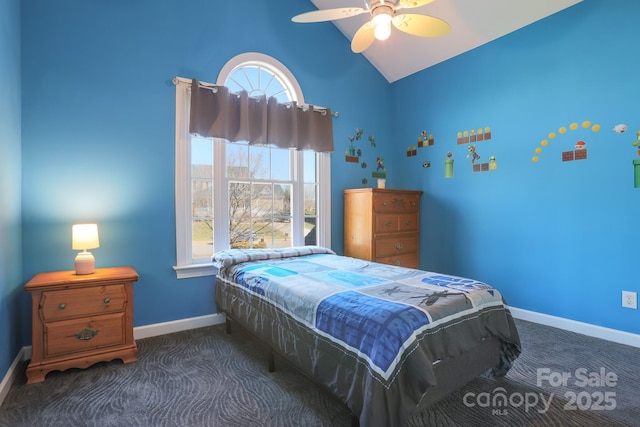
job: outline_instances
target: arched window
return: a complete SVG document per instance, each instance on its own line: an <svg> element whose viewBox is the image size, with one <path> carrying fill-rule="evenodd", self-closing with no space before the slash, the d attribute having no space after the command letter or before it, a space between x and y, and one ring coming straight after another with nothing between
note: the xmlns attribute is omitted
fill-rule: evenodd
<svg viewBox="0 0 640 427"><path fill-rule="evenodd" d="M189 102L191 80L176 78L176 224L178 277L191 277L215 273L211 265L211 255L217 251L232 248L273 248L314 244L330 246L330 154L278 148L271 146L250 145L245 142L230 143L223 139L195 137L188 133ZM264 95L277 98L280 102L293 101L303 104L304 98L300 87L292 74L283 64L268 56L256 53L246 53L233 58L221 69L216 84L226 86L233 92L244 90L251 96Z"/></svg>

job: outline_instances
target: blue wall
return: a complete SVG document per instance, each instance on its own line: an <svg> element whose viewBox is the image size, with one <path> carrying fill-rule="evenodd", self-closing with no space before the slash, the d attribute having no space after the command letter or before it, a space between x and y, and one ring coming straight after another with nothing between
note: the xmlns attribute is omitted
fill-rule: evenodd
<svg viewBox="0 0 640 427"><path fill-rule="evenodd" d="M634 188L633 159L640 159L633 144L640 126L637 103L640 95L640 46L636 29L640 6L635 0L586 0L566 10L491 43L393 84L392 88L394 120L394 131L402 141L413 141L423 128L434 134L436 145L420 149L418 157L396 157L404 174L401 185L425 190L422 230L422 268L478 278L498 287L515 307L639 334L638 311L621 308L621 290L640 291L637 251L640 188ZM481 163L496 155L498 170L472 173L471 160L466 157L468 144L456 144L457 132L491 126L492 140L476 143ZM587 142L588 159L562 162L561 152L571 151L578 140ZM448 151L454 153L455 177L444 179L444 161ZM624 135L612 131L617 124L626 124L630 127ZM424 160L433 162L430 169L420 167ZM410 99L423 101L409 104Z"/></svg>
<svg viewBox="0 0 640 427"><path fill-rule="evenodd" d="M176 76L215 82L223 65L237 54L254 51L270 55L285 64L299 80L307 102L330 107L341 114L333 123L337 150L346 150L348 138L358 126L375 133L381 142L389 133L390 121L378 119L390 101L390 86L362 56L353 54L344 36L330 23L311 26L291 23L291 16L314 8L310 2L175 0L140 0L133 2L87 2L83 0L31 0L22 4L23 80L23 245L25 281L38 272L72 269L75 253L71 250L70 233L72 223L87 221L99 223L101 247L93 251L98 267L133 265L141 276L135 287L135 326L215 313L213 277L177 280L172 266L176 264L174 186L175 142L175 88L170 80ZM342 189L360 185L361 166L345 163L343 158L335 160L333 171L333 239L339 249L342 245ZM24 321L29 323L29 312L24 312ZM384 156L384 147L375 150Z"/></svg>
<svg viewBox="0 0 640 427"><path fill-rule="evenodd" d="M25 342L24 337L28 335L28 328L21 323L21 313L25 311L22 287L21 232L21 122L20 114L21 106L20 73L20 0L8 0L0 2L0 350L0 379L8 369L19 350Z"/></svg>

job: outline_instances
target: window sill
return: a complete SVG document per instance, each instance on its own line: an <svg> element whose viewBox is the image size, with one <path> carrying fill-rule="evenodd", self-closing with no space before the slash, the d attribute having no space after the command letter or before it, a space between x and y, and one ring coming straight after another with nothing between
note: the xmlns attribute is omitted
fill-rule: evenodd
<svg viewBox="0 0 640 427"><path fill-rule="evenodd" d="M218 269L211 263L204 264L195 264L179 266L174 266L173 268L176 272L177 278L180 279L198 277L210 276L214 276L218 274Z"/></svg>

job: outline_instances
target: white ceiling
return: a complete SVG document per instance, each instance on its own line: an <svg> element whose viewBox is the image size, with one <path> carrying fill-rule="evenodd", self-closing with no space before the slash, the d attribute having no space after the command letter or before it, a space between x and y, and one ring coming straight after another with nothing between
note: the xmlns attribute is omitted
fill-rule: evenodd
<svg viewBox="0 0 640 427"><path fill-rule="evenodd" d="M414 13L430 15L444 20L451 25L451 31L447 36L436 38L426 38L409 35L393 28L390 38L384 42L376 41L363 54L389 82L395 81L484 44L578 3L583 0L436 0L431 3L418 8L404 9L400 13ZM332 21L350 41L359 27L369 19L369 14L362 14L358 16ZM319 9L326 9L348 7L364 7L364 0L310 0ZM320 25L312 23L299 25Z"/></svg>

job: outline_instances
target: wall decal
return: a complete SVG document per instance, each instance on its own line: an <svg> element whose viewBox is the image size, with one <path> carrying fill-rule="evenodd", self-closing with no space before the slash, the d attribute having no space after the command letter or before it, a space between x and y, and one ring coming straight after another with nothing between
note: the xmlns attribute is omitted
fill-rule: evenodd
<svg viewBox="0 0 640 427"><path fill-rule="evenodd" d="M631 144L635 147L637 147L637 153L639 157L640 155L640 131L639 129L636 133L636 137L637 139Z"/></svg>
<svg viewBox="0 0 640 427"><path fill-rule="evenodd" d="M445 178L452 178L454 174L454 163L453 154L449 151L446 156L445 162Z"/></svg>
<svg viewBox="0 0 640 427"><path fill-rule="evenodd" d="M407 157L417 156L418 149L427 147L435 145L435 139L433 135L424 130L423 129L417 139L417 146L407 146ZM431 160L423 161L422 166L424 168L430 168L431 164Z"/></svg>
<svg viewBox="0 0 640 427"><path fill-rule="evenodd" d="M489 170L497 170L497 164L495 156L490 156L489 161Z"/></svg>
<svg viewBox="0 0 640 427"><path fill-rule="evenodd" d="M496 157L492 155L492 156L489 157L489 162L481 163L477 163L473 164L472 171L475 172L483 172L488 171L497 170L497 166Z"/></svg>
<svg viewBox="0 0 640 427"><path fill-rule="evenodd" d="M424 147L426 147L434 145L434 139L433 134L431 134L427 135L427 131L423 130L418 138L418 146L419 148Z"/></svg>
<svg viewBox="0 0 640 427"><path fill-rule="evenodd" d="M559 128L557 132L550 132L546 139L541 140L540 146L535 148L535 154L532 158L532 162L537 163L540 159L539 155L543 152L543 149L549 145L549 141L552 141L558 137L558 134L564 135L569 131L575 131L581 128L584 129L589 129L595 133L601 131L601 126L598 124L593 124L589 121L583 121L580 125L575 122L570 124L569 128L563 126ZM574 150L562 152L561 161L582 160L587 159L586 141L581 140L574 143ZM626 125L617 125L614 129L618 128L617 133L623 133L626 129Z"/></svg>
<svg viewBox="0 0 640 427"><path fill-rule="evenodd" d="M634 188L640 188L640 160L636 159L634 161L633 159L634 173ZM632 144L633 146L637 148L637 153L639 157L640 155L640 131L639 129L636 133L636 139Z"/></svg>
<svg viewBox="0 0 640 427"><path fill-rule="evenodd" d="M476 160L480 159L480 155L477 152L476 148L476 144L470 144L468 147L468 151L467 158L471 157L471 163L474 164Z"/></svg>
<svg viewBox="0 0 640 427"><path fill-rule="evenodd" d="M347 150L345 152L345 161L349 163L359 163L362 169L366 169L368 166L366 162L360 160L363 154L362 149L357 147L357 143L362 139L364 132L362 128L356 128L353 136L348 137L349 143ZM371 147L375 148L377 146L376 144L375 137L371 135L366 138ZM363 185L368 185L368 179L364 176L361 181ZM376 177L375 173L380 174L379 169L371 175ZM386 172L386 169L383 170Z"/></svg>
<svg viewBox="0 0 640 427"><path fill-rule="evenodd" d="M465 144L478 141L490 140L492 136L490 127L474 129L470 130L466 130L462 132L458 132L457 137L457 144Z"/></svg>
<svg viewBox="0 0 640 427"><path fill-rule="evenodd" d="M626 124L617 124L613 129L614 132L621 134L625 133L627 131L628 127Z"/></svg>
<svg viewBox="0 0 640 427"><path fill-rule="evenodd" d="M469 143L467 147L467 153L466 157L470 158L472 166L472 172L483 172L497 169L497 164L495 156L490 156L488 162L480 163L476 163L481 157L478 151L476 141L485 141L491 139L492 134L490 128L486 127L484 130L480 127L477 131L471 130L473 131L458 132L457 144L459 145L468 141Z"/></svg>
<svg viewBox="0 0 640 427"><path fill-rule="evenodd" d="M364 132L362 128L356 128L356 132L354 136L348 137L349 143L347 151L345 151L345 162L359 163L362 155L362 150L356 147L356 142L360 141ZM368 140L372 147L376 147L375 137L371 136L368 136Z"/></svg>
<svg viewBox="0 0 640 427"><path fill-rule="evenodd" d="M584 141L578 141L575 145L575 150L562 152L562 161L584 160L587 159L587 155L586 144Z"/></svg>
<svg viewBox="0 0 640 427"><path fill-rule="evenodd" d="M386 169L384 166L384 159L377 157L376 162L377 162L377 166L376 171L372 172L372 177L380 179L386 179Z"/></svg>
<svg viewBox="0 0 640 427"><path fill-rule="evenodd" d="M634 188L640 188L640 159L635 159L632 161L634 172ZM640 129L636 133L636 140L632 142L632 146L635 147L637 156L640 156ZM617 124L613 129L613 131L619 134L623 134L628 130L628 126L625 124Z"/></svg>

